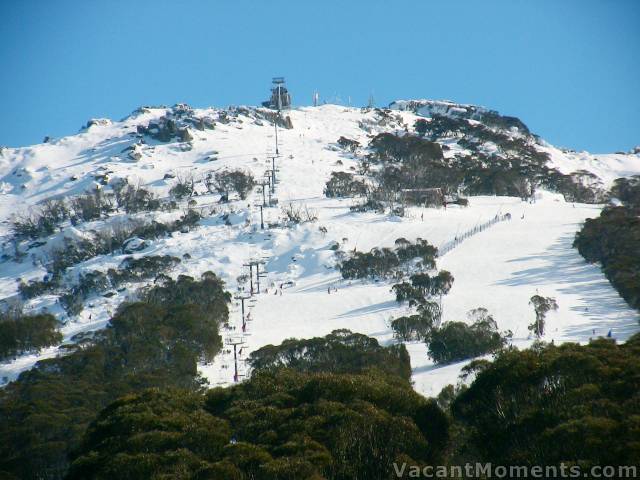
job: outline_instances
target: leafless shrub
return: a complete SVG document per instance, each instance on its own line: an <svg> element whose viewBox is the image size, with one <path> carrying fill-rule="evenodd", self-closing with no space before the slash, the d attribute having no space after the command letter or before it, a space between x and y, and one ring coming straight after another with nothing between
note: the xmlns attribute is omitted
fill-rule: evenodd
<svg viewBox="0 0 640 480"><path fill-rule="evenodd" d="M173 197L180 199L186 197L190 197L193 195L195 188L195 183L193 175L190 171L184 172L176 172L176 182L169 192Z"/></svg>
<svg viewBox="0 0 640 480"><path fill-rule="evenodd" d="M318 218L317 212L315 209L311 209L305 204L300 204L288 203L282 207L282 213L286 222L287 221L296 224L300 224L310 222L315 222Z"/></svg>

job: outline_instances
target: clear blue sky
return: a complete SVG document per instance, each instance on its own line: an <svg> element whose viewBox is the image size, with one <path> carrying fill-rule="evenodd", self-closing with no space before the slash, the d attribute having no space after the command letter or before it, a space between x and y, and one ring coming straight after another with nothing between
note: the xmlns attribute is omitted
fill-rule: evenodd
<svg viewBox="0 0 640 480"><path fill-rule="evenodd" d="M45 135L61 136L74 133L91 117L121 118L141 105L186 102L194 106L257 104L266 98L272 76L285 75L296 105L309 104L315 88L327 102L337 97L356 105L365 104L371 90L379 106L398 98L430 98L480 104L521 118L532 130L555 144L598 152L626 150L640 143L640 0L548 0L334 1L106 0L100 1L0 0L0 145L17 146L40 142Z"/></svg>

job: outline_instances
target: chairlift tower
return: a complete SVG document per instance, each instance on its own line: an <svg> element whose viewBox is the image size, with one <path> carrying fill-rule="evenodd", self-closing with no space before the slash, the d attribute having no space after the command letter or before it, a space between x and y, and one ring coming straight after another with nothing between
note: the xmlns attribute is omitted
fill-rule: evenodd
<svg viewBox="0 0 640 480"><path fill-rule="evenodd" d="M266 261L260 260L252 260L242 266L249 267L250 271L250 294L254 296L254 293L260 294L260 278L265 277L263 276L267 273L263 271L263 273L261 276L260 269L260 265L264 265ZM258 291L254 292L253 283L253 267L257 268L256 269L256 284L257 290Z"/></svg>
<svg viewBox="0 0 640 480"><path fill-rule="evenodd" d="M255 261L256 271L256 277L257 293L260 294L260 278L261 278L265 277L267 272L266 271L260 272L260 264L264 265L266 263L263 261Z"/></svg>
<svg viewBox="0 0 640 480"><path fill-rule="evenodd" d="M258 206L260 210L260 226L261 230L264 230L264 222L263 209L265 205L261 204L256 204L257 208Z"/></svg>
<svg viewBox="0 0 640 480"><path fill-rule="evenodd" d="M288 109L291 105L291 98L289 93L286 87L284 77L273 77L272 80L273 87L272 88L272 99L273 107L279 112L283 109Z"/></svg>
<svg viewBox="0 0 640 480"><path fill-rule="evenodd" d="M236 295L234 298L237 300L240 300L241 304L241 312L242 316L243 328L245 327L245 301L251 298L251 296L240 295Z"/></svg>
<svg viewBox="0 0 640 480"><path fill-rule="evenodd" d="M263 107L274 109L279 111L290 108L291 104L291 97L286 86L284 77L273 77L272 82L271 95L268 101L262 102Z"/></svg>
<svg viewBox="0 0 640 480"><path fill-rule="evenodd" d="M272 176L271 183L271 189L272 193L275 193L275 184L277 183L276 178L276 173L278 170L276 167L275 163L277 156L278 155L274 156L271 156L272 161L271 176Z"/></svg>
<svg viewBox="0 0 640 480"><path fill-rule="evenodd" d="M278 134L277 124L280 119L280 114L282 107L282 90L284 83L284 77L274 77L273 79L274 89L276 93L276 106L277 114L276 118L274 122L275 134L275 150L276 156L279 155Z"/></svg>
<svg viewBox="0 0 640 480"><path fill-rule="evenodd" d="M234 382L239 382L238 362L237 345L243 345L245 342L243 338L230 338L226 343L231 346L233 346L234 356Z"/></svg>
<svg viewBox="0 0 640 480"><path fill-rule="evenodd" d="M270 169L266 170L263 176L266 182L268 197L268 206L272 206L272 194L275 193L274 191L272 179L272 173Z"/></svg>
<svg viewBox="0 0 640 480"><path fill-rule="evenodd" d="M267 207L268 206L266 200L266 194L268 191L270 196L271 195L269 182L265 180L257 185L261 185L261 191L263 199L263 201L262 206Z"/></svg>
<svg viewBox="0 0 640 480"><path fill-rule="evenodd" d="M274 120L276 151L276 155L279 155L278 138L277 124L280 118L281 110L290 108L291 104L291 97L286 86L284 77L272 77L272 84L271 95L270 99L262 103L263 107L271 108L276 110L276 119Z"/></svg>

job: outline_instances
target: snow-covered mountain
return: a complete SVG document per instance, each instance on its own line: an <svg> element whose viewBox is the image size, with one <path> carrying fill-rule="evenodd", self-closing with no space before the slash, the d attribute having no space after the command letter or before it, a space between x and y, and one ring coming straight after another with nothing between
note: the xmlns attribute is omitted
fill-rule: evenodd
<svg viewBox="0 0 640 480"><path fill-rule="evenodd" d="M393 246L396 238L425 239L442 250L437 267L451 271L456 280L451 291L443 300L444 321L465 321L467 310L486 306L502 330L511 329L516 347L532 343L527 326L535 315L528 301L535 292L556 298L560 309L549 315L545 341L583 341L611 330L620 341L640 330L638 313L627 306L596 266L587 264L572 246L573 236L585 218L597 216L602 205L567 202L561 194L539 188L532 203L507 196L470 196L468 207L408 208L403 216L349 210L355 199L326 198L323 191L332 171L356 172L372 137L378 133L415 134L415 120L440 115L489 126L513 138L526 138L533 150L549 154L547 167L566 174L586 169L606 190L616 178L640 173L640 154L594 154L561 150L532 135L520 120L501 116L485 108L440 101L395 101L387 111L330 105L290 109L279 120L275 196L278 204L263 207L264 231L260 227L264 192L258 187L245 199L232 198L225 204L207 188L207 179L224 169L242 169L262 180L274 164L276 133L273 111L248 107L224 109L192 109L185 105L141 108L123 120L92 119L80 133L33 146L0 149L0 233L4 252L0 270L0 297L9 302L19 297L18 285L48 277L53 252L81 240L91 244L98 234L115 237L125 226L175 222L190 208L203 215L195 227L182 227L125 249L81 259L65 270L62 286L26 300L25 310L49 310L62 321L63 344L77 341L84 333L103 328L117 306L153 278L129 282L88 295L79 314L68 315L59 299L84 274L121 267L124 258L167 255L179 259L166 274L198 276L209 269L222 277L231 293L246 288L247 262L262 261L266 275L261 278L261 291L246 303L251 317L243 330L239 300L234 300L229 328L224 331L225 340L242 339L241 359L259 347L293 337L308 338L344 328L370 335L383 343L394 342L389 320L407 312L407 307L398 305L387 281L344 281L336 267L336 247L343 252ZM177 207L128 214L118 210L93 221L63 221L45 238L13 241L12 219L27 217L49 199L72 198L98 190L106 197L125 182L147 189L161 201L170 202L170 191L180 179L193 181L194 195L177 201ZM446 384L455 382L464 362L436 368L427 357L424 343L409 343L416 390L434 396ZM60 354L65 348L52 347L35 354L27 354L0 365L0 379L11 380L40 359ZM232 352L228 348L211 363L200 368L213 385L233 383ZM290 204L314 213L318 220L289 226L282 219L282 207ZM457 137L440 138L447 159L469 150ZM512 220L496 223L452 246L451 241L508 212ZM351 152L336 144L341 136L360 143ZM500 147L485 141L481 151L500 154Z"/></svg>

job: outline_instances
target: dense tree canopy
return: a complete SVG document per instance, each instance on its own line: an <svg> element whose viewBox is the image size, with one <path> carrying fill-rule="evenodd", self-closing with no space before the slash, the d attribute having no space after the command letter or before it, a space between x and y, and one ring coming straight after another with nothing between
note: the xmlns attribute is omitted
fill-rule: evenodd
<svg viewBox="0 0 640 480"><path fill-rule="evenodd" d="M611 196L616 198L627 206L635 208L640 208L640 175L636 175L629 178L619 178L615 180L610 192Z"/></svg>
<svg viewBox="0 0 640 480"><path fill-rule="evenodd" d="M435 268L435 259L437 255L437 248L419 237L414 244L403 238L397 240L395 249L387 248L375 248L368 252L355 251L351 256L339 265L342 276L346 279L366 278L387 277L393 275L404 265L415 259L419 259L420 263L418 266L429 269Z"/></svg>
<svg viewBox="0 0 640 480"><path fill-rule="evenodd" d="M186 479L215 462L220 458L231 437L231 430L227 422L208 414L203 408L203 395L183 390L164 390L152 389L137 395L125 396L105 408L87 430L66 479L111 479L115 478L140 479L165 478Z"/></svg>
<svg viewBox="0 0 640 480"><path fill-rule="evenodd" d="M586 220L584 226L576 235L574 245L585 259L590 262L600 262L606 276L627 303L636 309L640 309L640 210L631 207L621 206L619 207L608 207L603 210L598 218Z"/></svg>
<svg viewBox="0 0 640 480"><path fill-rule="evenodd" d="M44 313L42 314L26 315L19 311L13 309L9 309L0 313L0 360L4 360L10 357L18 355L25 352L36 350L56 344L62 340L62 336L58 330L58 322L53 315Z"/></svg>
<svg viewBox="0 0 640 480"><path fill-rule="evenodd" d="M370 373L366 375L304 373L282 369L255 374L249 381L229 389L218 388L208 391L205 396L178 391L150 391L120 399L106 408L90 426L77 452L68 479L151 478L243 480L314 479L385 479L391 477L393 461L407 461L417 465L433 464L441 460L448 440L448 419L435 403L416 394L407 382L384 375Z"/></svg>
<svg viewBox="0 0 640 480"><path fill-rule="evenodd" d="M435 404L415 393L407 382L373 374L363 375L301 374L284 370L277 373L260 374L230 392L220 389L209 391L207 398L207 406L211 412L229 420L239 440L260 442L275 457L302 457L328 479L387 478L392 470L392 461L404 455L419 463L430 463L440 459L447 439L447 420ZM291 476L282 478L307 478Z"/></svg>
<svg viewBox="0 0 640 480"><path fill-rule="evenodd" d="M157 284L146 291L142 302L123 305L112 319L109 326L88 343L80 343L66 356L42 361L0 391L0 469L21 479L61 478L68 465L67 455L76 447L86 427L105 406L119 397L151 387L175 387L197 390L203 384L197 373L197 361L210 359L220 350L222 342L217 327L228 318L228 293L224 292L222 283L213 273L205 273L200 281L182 275L175 281L167 277L158 279Z"/></svg>
<svg viewBox="0 0 640 480"><path fill-rule="evenodd" d="M471 454L475 460L491 462L501 465L558 465L562 462L577 465L636 465L640 463L639 423L640 415L640 335L636 335L625 344L618 345L608 340L598 340L585 347L573 344L539 346L525 351L509 350L501 353L493 363L484 363L475 380L453 403L453 413L467 428L468 439L461 448Z"/></svg>
<svg viewBox="0 0 640 480"><path fill-rule="evenodd" d="M511 349L499 353L494 362L476 361L464 370L472 382L468 387L445 389L436 402L416 394L408 380L406 350L380 347L375 340L345 331L337 331L321 339L293 340L259 350L251 357L255 365L252 378L233 387L204 390L174 381L180 367L168 362L153 375L152 363L164 361L149 351L114 359L140 372L114 368L115 377L110 377L103 364L112 362L112 352L87 349L93 358L70 355L74 362L51 364L25 376L17 383L29 397L13 398L13 394L0 397L0 413L12 416L10 423L1 416L3 478L60 478L79 479L205 479L212 480L387 479L394 476L394 462L415 466L459 464L467 460L504 465L634 465L640 460L638 433L640 378L640 334L621 345L601 339L587 346L538 344L526 351ZM112 327L126 350L139 350L126 317L141 309L149 317L163 317L163 306L146 303L128 306L118 314ZM476 323L492 324L492 320L484 308L470 312ZM70 469L61 453L59 443L71 457ZM21 412L26 398L37 401ZM73 439L61 436L63 424ZM25 425L15 424L18 413ZM335 367L344 373L327 373ZM24 457L10 456L23 450ZM149 339L152 332L140 332Z"/></svg>
<svg viewBox="0 0 640 480"><path fill-rule="evenodd" d="M473 323L469 324L462 322L447 322L441 327L432 330L427 340L429 356L437 363L445 363L462 360L496 352L506 345L510 332L499 333L495 320L483 307L469 311L468 316Z"/></svg>
<svg viewBox="0 0 640 480"><path fill-rule="evenodd" d="M326 182L324 192L327 197L347 197L360 195L364 195L367 191L367 186L365 182L354 178L354 175L348 172L332 172L329 180Z"/></svg>
<svg viewBox="0 0 640 480"><path fill-rule="evenodd" d="M410 380L411 370L409 355L403 344L392 345L388 347L383 347L373 338L346 330L336 330L327 336L308 339L289 339L277 346L267 345L251 353L249 362L254 371L286 367L292 368L298 371L313 372L358 373L374 368L407 380Z"/></svg>
<svg viewBox="0 0 640 480"><path fill-rule="evenodd" d="M382 133L373 137L369 144L372 153L368 158L379 167L375 172L378 188L371 192L374 199L388 201L396 197L400 189L414 189L438 188L446 194L455 194L461 190L470 195L504 195L528 198L534 194L536 187L541 186L563 194L566 200L589 203L603 203L607 197L603 184L597 176L585 170L580 170L566 174L548 166L550 156L536 147L537 141L524 124L515 118L489 113L482 116L481 122L471 122L465 118L435 114L429 120L419 119L413 124L419 136ZM465 151L445 158L440 142L453 137ZM628 192L627 184L621 185L620 191ZM494 152L487 153L486 145L490 145ZM513 131L514 127L520 131L516 136Z"/></svg>

